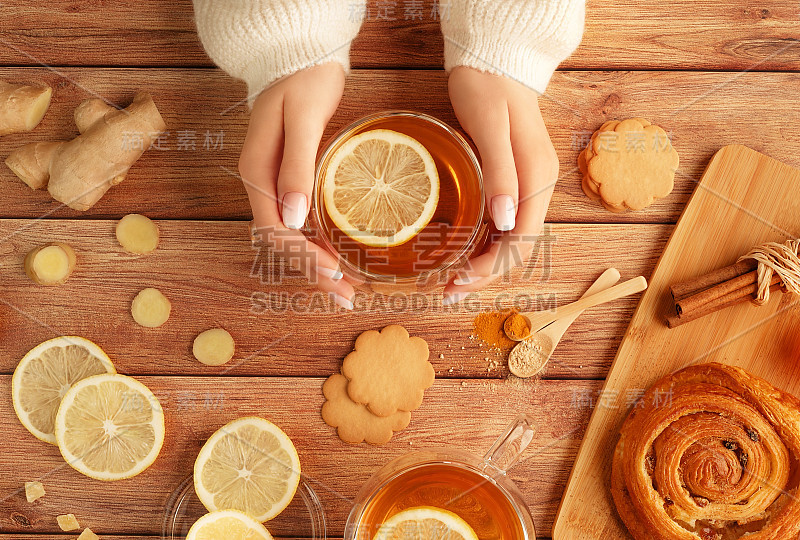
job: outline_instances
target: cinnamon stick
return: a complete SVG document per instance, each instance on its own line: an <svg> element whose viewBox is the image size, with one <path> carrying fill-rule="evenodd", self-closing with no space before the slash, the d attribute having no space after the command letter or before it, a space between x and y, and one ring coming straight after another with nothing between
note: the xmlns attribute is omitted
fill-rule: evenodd
<svg viewBox="0 0 800 540"><path fill-rule="evenodd" d="M751 301L756 298L758 287L758 283L753 283L736 290L715 298L689 312L685 311L679 315L672 315L667 318L667 324L669 328L673 328L721 310L747 301ZM773 292L781 288L781 282L779 276L773 276L770 288Z"/></svg>
<svg viewBox="0 0 800 540"><path fill-rule="evenodd" d="M676 311L679 316L696 310L723 297L730 295L739 291L742 297L750 293L744 292L745 287L757 285L757 272L753 271L733 278L684 298L676 302Z"/></svg>
<svg viewBox="0 0 800 540"><path fill-rule="evenodd" d="M716 270L702 276L673 285L669 288L673 297L676 302L700 292L735 278L753 271L757 269L757 262L752 259L746 259L727 267Z"/></svg>

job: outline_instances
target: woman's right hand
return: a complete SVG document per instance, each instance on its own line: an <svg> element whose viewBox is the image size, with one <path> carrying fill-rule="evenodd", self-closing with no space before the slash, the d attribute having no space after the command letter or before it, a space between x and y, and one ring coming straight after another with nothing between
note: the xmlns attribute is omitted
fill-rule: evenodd
<svg viewBox="0 0 800 540"><path fill-rule="evenodd" d="M316 157L324 129L338 106L344 90L345 74L341 64L333 62L308 68L281 79L262 92L254 102L247 133L239 161L239 171L247 192L254 216L254 221L263 242L278 255L284 258L294 268L301 270L317 288L332 295L335 303L346 309L353 309L354 288L343 277L336 257L323 248L309 241L300 230L306 219L314 185Z"/></svg>

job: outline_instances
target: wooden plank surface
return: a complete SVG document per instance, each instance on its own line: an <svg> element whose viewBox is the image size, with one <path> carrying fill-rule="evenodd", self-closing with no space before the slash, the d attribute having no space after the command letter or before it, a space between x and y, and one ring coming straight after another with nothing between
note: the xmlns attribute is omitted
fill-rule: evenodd
<svg viewBox="0 0 800 540"><path fill-rule="evenodd" d="M230 419L250 415L262 415L282 427L297 445L303 471L320 497L328 515L330 536L342 535L345 516L358 489L372 473L389 460L413 449L454 445L481 455L519 412L528 413L540 427L534 443L509 476L518 484L533 512L537 529L546 535L590 410L581 396L590 395L598 390L600 381L542 381L523 384L506 381L440 380L428 391L422 407L415 412L410 427L383 447L346 446L320 418L322 379L296 378L198 377L139 377L156 394L165 410L167 438L159 458L151 468L133 479L110 483L90 480L64 464L56 447L42 443L26 432L13 413L10 396L10 376L0 376L0 432L15 444L6 446L0 456L1 532L53 533L58 531L54 516L68 511L100 534L152 535L161 533L164 509L171 494L191 472L193 461L206 438ZM273 532L280 535L307 535L301 507L296 503L269 525ZM28 504L20 490L25 481L41 478L48 495L33 504Z"/></svg>
<svg viewBox="0 0 800 540"><path fill-rule="evenodd" d="M603 392L616 392L621 397L626 389L648 389L658 378L688 365L716 361L739 366L792 394L800 395L800 301L796 296L775 294L768 304L759 308L746 303L670 330L664 322L671 300L668 289L670 285L733 263L754 246L771 241L781 242L800 236L800 171L787 166L742 146L727 146L715 156L668 244L633 319L608 375ZM620 426L626 415L628 406L596 408L574 467L553 534L555 540L567 540L591 536L612 539L629 537L615 512L609 488L611 458Z"/></svg>
<svg viewBox="0 0 800 540"><path fill-rule="evenodd" d="M582 46L561 67L571 69L800 70L798 21L800 6L793 0L763 0L755 4L749 0L679 0L667 3L657 0L635 2L589 0L587 7L587 24ZM211 65L196 36L190 0L170 1L148 0L127 4L52 0L35 8L26 0L8 0L3 3L3 17L0 21L0 65L30 65L207 66ZM353 45L352 65L359 68L441 68L443 41L434 0L369 0L364 27ZM448 16L448 2L439 1L441 16ZM352 16L349 9L342 17Z"/></svg>
<svg viewBox="0 0 800 540"><path fill-rule="evenodd" d="M561 176L547 217L550 222L614 222L675 223L711 155L725 143L743 142L796 166L800 166L800 155L796 150L800 137L796 115L774 112L795 110L797 97L787 89L800 87L800 73L565 72L557 74L541 106L561 162ZM93 92L123 106L139 88L152 92L170 130L157 149L150 149L132 168L125 182L115 187L90 212L80 213L58 205L44 191L33 192L0 164L0 190L5 195L0 217L119 217L133 210L164 219L250 219L246 196L236 172L238 155L247 125L246 106L238 101L245 94L242 87L217 71L174 69L61 69L62 76L43 69L2 68L0 79L37 80L51 84L56 89L50 111L35 132L0 138L0 158L29 141L71 138L77 133L72 120L73 109ZM576 164L577 154L595 128L606 119L644 116L663 126L669 132L682 159L674 193L645 211L625 214L611 214L583 195ZM446 76L438 71L358 71L349 79L342 105L326 131L325 138L365 113L395 108L421 110L458 125L447 97Z"/></svg>
<svg viewBox="0 0 800 540"><path fill-rule="evenodd" d="M86 220L0 220L0 373L11 373L24 353L38 343L59 335L82 335L99 343L126 374L266 375L325 376L335 371L361 331L398 322L430 343L432 361L440 377L505 377L507 369L488 368L501 357L470 338L473 317L480 311L515 306L525 309L575 300L606 267L616 266L624 276L649 275L672 227L668 225L554 225L538 246L535 262L494 285L466 304L445 308L440 305L441 295L419 295L405 303L388 303L384 297L359 296L355 313L343 313L332 318L333 308L327 296L313 291L302 277L265 252L253 249L244 222L160 221L161 242L157 251L145 257L123 253L114 236L115 222ZM566 335L547 371L547 377L600 378L605 374L637 300L628 297L584 314ZM80 262L67 284L57 287L39 287L29 280L23 270L24 255L36 246L52 241L65 241L75 248ZM199 364L191 356L191 342L200 331L220 325L228 329L237 341L237 355L229 365L213 368ZM145 329L135 324L129 313L130 302L140 289L151 286L161 289L174 305L171 319L160 329Z"/></svg>

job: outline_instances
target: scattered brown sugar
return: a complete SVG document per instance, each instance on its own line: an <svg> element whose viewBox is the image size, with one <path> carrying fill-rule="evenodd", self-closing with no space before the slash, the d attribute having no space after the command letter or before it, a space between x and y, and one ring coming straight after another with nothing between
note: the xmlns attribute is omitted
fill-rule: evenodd
<svg viewBox="0 0 800 540"><path fill-rule="evenodd" d="M84 530L78 538L77 540L99 540L99 537L88 528L85 528Z"/></svg>
<svg viewBox="0 0 800 540"><path fill-rule="evenodd" d="M25 488L26 498L27 502L31 503L37 500L45 495L45 491L42 483L36 481L31 482L25 482Z"/></svg>
<svg viewBox="0 0 800 540"><path fill-rule="evenodd" d="M530 335L530 327L527 320L521 315L517 313L512 313L504 322L504 332L510 337L518 341L525 339Z"/></svg>
<svg viewBox="0 0 800 540"><path fill-rule="evenodd" d="M513 348L516 342L507 337L503 328L505 320L510 316L517 313L515 310L506 310L502 311L484 312L478 314L473 321L473 329L474 335L489 346L506 352Z"/></svg>

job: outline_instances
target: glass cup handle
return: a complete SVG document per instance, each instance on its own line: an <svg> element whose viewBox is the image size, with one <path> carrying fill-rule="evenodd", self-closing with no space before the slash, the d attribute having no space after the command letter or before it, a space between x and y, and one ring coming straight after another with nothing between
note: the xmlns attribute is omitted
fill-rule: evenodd
<svg viewBox="0 0 800 540"><path fill-rule="evenodd" d="M496 441L484 457L484 468L501 475L505 475L510 468L518 462L524 452L533 440L536 428L531 418L523 414L516 418Z"/></svg>

